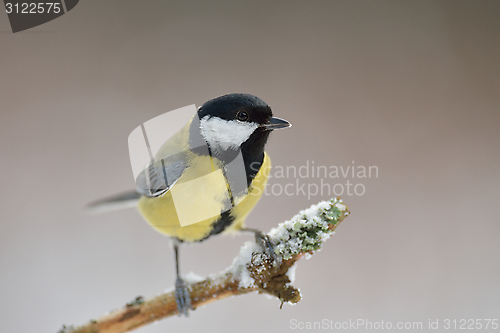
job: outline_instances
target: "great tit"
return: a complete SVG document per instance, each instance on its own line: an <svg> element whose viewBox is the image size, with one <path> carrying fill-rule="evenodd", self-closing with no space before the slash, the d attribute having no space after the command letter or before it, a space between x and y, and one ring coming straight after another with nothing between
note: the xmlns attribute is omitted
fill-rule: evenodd
<svg viewBox="0 0 500 333"><path fill-rule="evenodd" d="M140 213L155 230L172 238L176 264L176 297L179 314L186 315L191 307L189 293L179 271L179 243L184 242L198 242L217 234L242 230L254 232L257 240L262 244L273 247L258 230L244 228L245 220L264 192L271 165L270 159L264 150L268 137L272 130L290 127L290 122L273 116L271 108L260 98L247 94L236 93L221 96L204 103L190 121L181 129L163 144L146 169L137 177L135 191L95 202L89 205L93 210L107 210L136 205Z"/></svg>

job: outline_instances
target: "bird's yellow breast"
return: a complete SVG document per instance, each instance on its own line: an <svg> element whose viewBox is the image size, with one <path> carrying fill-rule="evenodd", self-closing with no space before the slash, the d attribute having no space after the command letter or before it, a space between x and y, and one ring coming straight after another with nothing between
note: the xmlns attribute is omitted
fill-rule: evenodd
<svg viewBox="0 0 500 333"><path fill-rule="evenodd" d="M170 190L160 197L141 197L138 206L139 211L150 225L159 232L186 241L199 241L209 236L215 222L219 220L221 212L226 211L223 194L227 193L228 187L220 171L214 170L214 162L210 156L196 156L196 168L188 167ZM236 231L244 227L244 223L247 216L256 204L264 192L271 165L269 156L265 152L262 165L248 189L248 194L241 200L234 200L237 204L230 210L230 214L234 219L231 225L227 227L224 232ZM201 220L200 216L211 216L197 223L181 226L181 222L188 220ZM200 178L200 174L206 175Z"/></svg>

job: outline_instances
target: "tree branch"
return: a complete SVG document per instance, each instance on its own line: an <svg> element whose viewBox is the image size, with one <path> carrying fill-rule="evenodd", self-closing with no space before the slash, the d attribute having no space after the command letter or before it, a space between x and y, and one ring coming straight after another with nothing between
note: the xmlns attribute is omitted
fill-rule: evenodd
<svg viewBox="0 0 500 333"><path fill-rule="evenodd" d="M289 271L297 260L304 256L309 256L321 249L322 243L333 234L337 226L349 214L349 210L342 202L341 198L335 198L328 201L323 201L301 212L288 221L283 222L269 232L268 237L274 245L276 254L283 259L279 268L270 255L254 242L246 242L229 268L217 274L200 281L196 281L189 276L185 279L189 289L193 309L230 296L243 294L256 291L269 294L278 298L282 302L297 303L301 298L299 290L292 286ZM63 327L58 333L120 333L130 331L142 326L178 313L173 290L148 300L139 297L124 307L78 327Z"/></svg>

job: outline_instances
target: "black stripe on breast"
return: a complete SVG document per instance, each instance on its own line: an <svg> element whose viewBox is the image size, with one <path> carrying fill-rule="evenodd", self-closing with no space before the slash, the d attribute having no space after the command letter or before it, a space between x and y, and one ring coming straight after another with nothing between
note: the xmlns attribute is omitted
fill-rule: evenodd
<svg viewBox="0 0 500 333"><path fill-rule="evenodd" d="M207 238L212 235L218 234L224 231L227 227L231 225L235 218L231 215L231 210L221 213L221 217L213 224L213 227L209 235Z"/></svg>

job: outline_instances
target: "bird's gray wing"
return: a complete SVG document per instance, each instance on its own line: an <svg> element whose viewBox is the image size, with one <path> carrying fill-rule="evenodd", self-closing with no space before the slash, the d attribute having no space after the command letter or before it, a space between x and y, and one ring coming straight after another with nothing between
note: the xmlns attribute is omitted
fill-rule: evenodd
<svg viewBox="0 0 500 333"><path fill-rule="evenodd" d="M168 191L178 180L186 168L187 164L183 156L175 156L170 158L162 159L151 164L140 173L136 180L136 191L141 194L148 197L157 197L162 195Z"/></svg>

